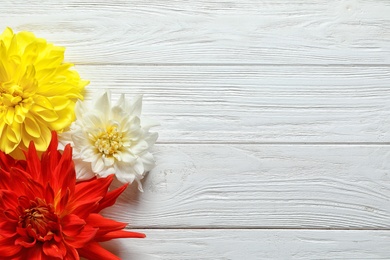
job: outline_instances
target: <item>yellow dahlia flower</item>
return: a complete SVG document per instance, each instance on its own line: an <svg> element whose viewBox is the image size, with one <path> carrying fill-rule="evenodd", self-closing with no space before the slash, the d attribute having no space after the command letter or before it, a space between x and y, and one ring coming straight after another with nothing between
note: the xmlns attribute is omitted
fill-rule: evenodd
<svg viewBox="0 0 390 260"><path fill-rule="evenodd" d="M63 62L65 48L56 46L40 38L36 38L31 32L20 32L15 35L9 27L0 36L0 150L18 157L21 150L16 147L27 148L31 140L34 142L38 151L46 150L51 139L51 130L61 131L72 123L75 118L74 107L77 99L83 99L83 89L89 82L82 80L76 71L70 69L73 64Z"/></svg>

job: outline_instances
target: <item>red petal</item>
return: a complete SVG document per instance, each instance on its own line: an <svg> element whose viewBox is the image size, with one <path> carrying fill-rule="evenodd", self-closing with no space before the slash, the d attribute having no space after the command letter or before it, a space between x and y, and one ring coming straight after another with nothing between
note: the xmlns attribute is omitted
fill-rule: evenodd
<svg viewBox="0 0 390 260"><path fill-rule="evenodd" d="M25 169L26 164L25 160L16 160L11 156L1 151L0 152L0 168L4 169L5 171L9 171L11 167L15 167L23 169Z"/></svg>
<svg viewBox="0 0 390 260"><path fill-rule="evenodd" d="M10 222L10 224L16 224L18 222L19 218L19 216L16 211L12 209L8 209L8 210L3 211L3 216L2 216L5 221Z"/></svg>
<svg viewBox="0 0 390 260"><path fill-rule="evenodd" d="M27 165L27 169L33 179L38 181L42 183L43 182L41 174L41 163L36 150L34 143L31 141L29 145L29 147L26 156Z"/></svg>
<svg viewBox="0 0 390 260"><path fill-rule="evenodd" d="M22 259L38 259L42 260L43 259L48 259L43 257L42 246L38 244L36 244L36 246L31 248L27 251L24 252L23 257L19 258Z"/></svg>
<svg viewBox="0 0 390 260"><path fill-rule="evenodd" d="M73 237L64 236L67 244L75 248L81 248L85 246L88 243L95 238L96 232L97 234L98 229L88 225L85 225L83 229L77 236Z"/></svg>
<svg viewBox="0 0 390 260"><path fill-rule="evenodd" d="M99 212L104 208L112 206L116 201L116 200L123 191L127 188L128 184L124 184L124 185L112 191L108 192L104 198L100 201L99 206L95 212Z"/></svg>
<svg viewBox="0 0 390 260"><path fill-rule="evenodd" d="M74 201L83 200L88 200L89 198L93 198L100 197L102 198L107 195L108 189L113 179L113 175L111 175L106 178L93 179L89 181L86 181L78 183L76 185L74 196Z"/></svg>
<svg viewBox="0 0 390 260"><path fill-rule="evenodd" d="M20 195L25 195L25 186L21 185L22 184L28 182L29 179L31 179L30 175L22 169L18 168L11 168L10 171L10 175L9 190L11 190L17 194Z"/></svg>
<svg viewBox="0 0 390 260"><path fill-rule="evenodd" d="M62 191L65 191L68 187L70 190L71 194L73 194L76 182L76 175L75 170L74 163L72 159L72 149L70 145L66 145L66 146L59 162L58 163L57 167L55 169L55 173L58 177L58 184Z"/></svg>
<svg viewBox="0 0 390 260"><path fill-rule="evenodd" d="M58 145L58 139L56 131L52 131L52 138L46 151L42 154L41 159L42 166L42 171L45 180L49 178L50 178L50 176L54 171L54 170L57 165L61 155L58 151L57 149Z"/></svg>
<svg viewBox="0 0 390 260"><path fill-rule="evenodd" d="M58 136L56 131L52 131L52 138L47 150L47 153L55 153L50 156L52 156L56 157L58 150L57 152L58 142Z"/></svg>
<svg viewBox="0 0 390 260"><path fill-rule="evenodd" d="M45 188L43 187L41 183L39 183L32 179L28 179L27 181L22 183L24 185L20 185L25 188L24 189L23 194L32 200L33 200L38 197L43 197L45 196L44 191L45 193Z"/></svg>
<svg viewBox="0 0 390 260"><path fill-rule="evenodd" d="M62 230L63 234L70 237L74 237L78 235L82 230L86 224L86 221L85 221L77 216L78 215L71 214L66 216L61 220L62 226Z"/></svg>
<svg viewBox="0 0 390 260"><path fill-rule="evenodd" d="M0 151L0 167L4 169L9 169L10 166L14 165L15 161L12 157L6 154L2 151Z"/></svg>
<svg viewBox="0 0 390 260"><path fill-rule="evenodd" d="M44 192L44 189L42 185L38 182L32 179L32 178L29 173L21 169L17 168L12 168L10 172L11 178L10 184L11 188L9 188L17 194L26 196L33 200L36 197L42 196Z"/></svg>
<svg viewBox="0 0 390 260"><path fill-rule="evenodd" d="M121 230L117 230L119 231L114 231L106 234L102 236L96 238L96 241L99 242L107 241L112 239L121 238L145 238L146 236L145 234L136 232L127 231Z"/></svg>
<svg viewBox="0 0 390 260"><path fill-rule="evenodd" d="M70 189L71 194L73 193L75 182L75 178L74 164L72 158L72 149L69 144L65 148L62 155L57 149L58 143L57 133L54 131L52 131L52 139L46 152L43 153L41 159L43 182L50 182L55 194L59 191L65 192L66 188Z"/></svg>
<svg viewBox="0 0 390 260"><path fill-rule="evenodd" d="M120 260L120 258L103 248L97 243L96 242L92 242L82 248L78 249L79 255L88 259L101 260Z"/></svg>
<svg viewBox="0 0 390 260"><path fill-rule="evenodd" d="M60 247L59 246L59 245L54 242L50 241L43 243L43 251L46 256L48 256L63 259L63 258L66 254L66 250L64 246Z"/></svg>
<svg viewBox="0 0 390 260"><path fill-rule="evenodd" d="M126 223L117 222L117 221L105 218L99 214L90 214L86 220L88 224L94 227L98 227L99 229L97 236L100 236L105 234L106 233L118 230L120 230L126 227Z"/></svg>
<svg viewBox="0 0 390 260"><path fill-rule="evenodd" d="M65 258L67 260L79 260L80 258L78 253L76 249L72 247L68 247L67 250L67 254Z"/></svg>
<svg viewBox="0 0 390 260"><path fill-rule="evenodd" d="M10 223L9 221L5 221L0 223L0 238L1 236L6 237L12 237L16 235L17 233L16 227L17 223L17 221L13 222L15 223Z"/></svg>
<svg viewBox="0 0 390 260"><path fill-rule="evenodd" d="M45 196L46 203L50 204L54 204L54 199L55 197L54 192L49 182L48 184L47 182L44 194ZM56 208L56 211L58 214L57 210Z"/></svg>
<svg viewBox="0 0 390 260"><path fill-rule="evenodd" d="M56 205L56 210L60 215L66 207L69 202L70 193L70 189L68 188L66 188L66 190L65 194L63 194L62 198L60 200L58 205Z"/></svg>
<svg viewBox="0 0 390 260"><path fill-rule="evenodd" d="M0 190L0 209L5 209L16 208L16 207L18 204L17 196L13 191L9 190Z"/></svg>
<svg viewBox="0 0 390 260"><path fill-rule="evenodd" d="M73 204L67 205L72 207L68 209L65 210L72 213L73 214L77 215L81 218L86 218L90 213L95 211L99 204L99 202L102 198L100 197L99 197L86 201L78 201Z"/></svg>
<svg viewBox="0 0 390 260"><path fill-rule="evenodd" d="M5 257L10 257L14 256L20 252L22 248L21 246L17 245L14 244L15 240L14 238L4 238L0 237L0 256Z"/></svg>
<svg viewBox="0 0 390 260"><path fill-rule="evenodd" d="M26 248L28 248L32 247L36 244L36 240L34 238L27 236L22 236L24 237L20 237L15 240L15 245L20 245Z"/></svg>
<svg viewBox="0 0 390 260"><path fill-rule="evenodd" d="M11 177L9 172L4 170L3 168L0 168L0 189L11 189L10 185Z"/></svg>
<svg viewBox="0 0 390 260"><path fill-rule="evenodd" d="M53 174L56 166L57 166L59 159L59 155L57 155L57 151L49 153L47 150L46 152L42 154L41 159L41 173L43 182L57 183L57 176ZM56 192L58 189L57 185L54 185Z"/></svg>

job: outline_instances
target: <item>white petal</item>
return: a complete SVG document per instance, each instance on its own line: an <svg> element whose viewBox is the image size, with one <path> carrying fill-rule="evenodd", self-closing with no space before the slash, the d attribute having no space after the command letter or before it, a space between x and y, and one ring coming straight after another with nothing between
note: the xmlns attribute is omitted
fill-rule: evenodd
<svg viewBox="0 0 390 260"><path fill-rule="evenodd" d="M108 167L106 168L105 168L101 171L98 173L96 174L100 177L108 177L110 175L115 173L115 169L112 167Z"/></svg>
<svg viewBox="0 0 390 260"><path fill-rule="evenodd" d="M143 191L142 185L140 179L136 179L138 185L138 189L140 192L144 192Z"/></svg>
<svg viewBox="0 0 390 260"><path fill-rule="evenodd" d="M111 110L111 112L112 118L118 122L121 122L125 117L125 120L128 116L124 109L122 109L122 108L118 106L114 106Z"/></svg>
<svg viewBox="0 0 390 260"><path fill-rule="evenodd" d="M86 128L90 128L94 129L99 128L104 128L105 126L104 121L105 123L104 118L102 115L95 113L89 113L83 117L83 121ZM88 132L88 129L84 129L84 131L87 130Z"/></svg>
<svg viewBox="0 0 390 260"><path fill-rule="evenodd" d="M153 169L154 168L156 163L155 164L154 156L149 152L145 153L140 157L140 159L143 164L145 172L147 172Z"/></svg>
<svg viewBox="0 0 390 260"><path fill-rule="evenodd" d="M123 94L121 94L120 97L117 102L116 105L117 106L123 109L124 110L126 110L126 104L125 95Z"/></svg>
<svg viewBox="0 0 390 260"><path fill-rule="evenodd" d="M85 113L86 113L87 109L84 102L80 101L79 99L76 103L75 107L75 111L76 117L77 119L82 118Z"/></svg>
<svg viewBox="0 0 390 260"><path fill-rule="evenodd" d="M64 132L58 135L58 150L63 151L65 147L67 144L71 144L71 146L73 146L72 137L71 139L71 134L68 130L67 132Z"/></svg>
<svg viewBox="0 0 390 260"><path fill-rule="evenodd" d="M116 174L117 179L121 182L124 183L129 183L131 184L136 178L135 179L135 174L128 173L128 174L124 175L126 174Z"/></svg>
<svg viewBox="0 0 390 260"><path fill-rule="evenodd" d="M111 96L110 91L107 90L107 91L103 93L100 97L98 97L95 103L94 108L98 111L104 116L103 120L105 121L107 120L109 115L107 115L110 111L111 110L110 99Z"/></svg>
<svg viewBox="0 0 390 260"><path fill-rule="evenodd" d="M96 153L95 149L90 146L84 146L82 150L80 152L80 157L85 161L92 162L97 160L101 158L101 155Z"/></svg>
<svg viewBox="0 0 390 260"><path fill-rule="evenodd" d="M138 154L142 153L148 149L149 147L148 143L144 140L140 140L140 141L134 144L133 145L131 148L131 152L134 154Z"/></svg>
<svg viewBox="0 0 390 260"><path fill-rule="evenodd" d="M114 165L115 161L115 158L110 156L108 157L103 156L102 158L104 163L105 167L109 167L113 165Z"/></svg>
<svg viewBox="0 0 390 260"><path fill-rule="evenodd" d="M138 189L142 192L143 192L142 186L140 181L143 177L143 175L140 175L133 171L133 168L129 168L129 165L123 164L117 164L116 167L116 176L119 181L123 183L132 183L134 180L137 181L138 185Z"/></svg>
<svg viewBox="0 0 390 260"><path fill-rule="evenodd" d="M122 118L120 122L120 129L118 129L122 132L129 132L130 127L131 125L130 121L130 117L126 116Z"/></svg>
<svg viewBox="0 0 390 260"><path fill-rule="evenodd" d="M140 125L140 119L137 117L135 117L131 119L128 124L128 134L134 138L135 138L142 134L142 129Z"/></svg>
<svg viewBox="0 0 390 260"><path fill-rule="evenodd" d="M145 140L148 144L149 148L153 146L158 138L158 133L156 132L148 132L144 138L145 138Z"/></svg>
<svg viewBox="0 0 390 260"><path fill-rule="evenodd" d="M130 105L127 110L130 115L134 115L135 116L140 117L142 110L142 95L136 95L131 102Z"/></svg>
<svg viewBox="0 0 390 260"><path fill-rule="evenodd" d="M126 183L127 182L132 183L133 181L137 176L137 174L132 167L132 165L126 163L120 162L119 162L115 164L115 168L116 172L115 173L119 181ZM142 175L139 177L137 178L142 178Z"/></svg>
<svg viewBox="0 0 390 260"><path fill-rule="evenodd" d="M102 158L100 157L99 159L95 160L94 159L91 163L93 171L93 172L98 173L99 173L103 170L105 166Z"/></svg>
<svg viewBox="0 0 390 260"><path fill-rule="evenodd" d="M141 160L139 158L133 166L134 171L139 175L143 176L145 172L144 166Z"/></svg>
<svg viewBox="0 0 390 260"><path fill-rule="evenodd" d="M76 179L79 180L87 180L93 178L95 175L91 167L91 163L85 162L82 160L78 159L74 159L76 172Z"/></svg>
<svg viewBox="0 0 390 260"><path fill-rule="evenodd" d="M137 157L132 154L129 150L125 149L122 151L118 151L116 155L119 161L129 164L130 164L134 163L137 158Z"/></svg>
<svg viewBox="0 0 390 260"><path fill-rule="evenodd" d="M88 142L88 137L83 133L85 132L79 131L74 131L71 135L72 143L77 144L79 145L77 146L83 146L87 144Z"/></svg>

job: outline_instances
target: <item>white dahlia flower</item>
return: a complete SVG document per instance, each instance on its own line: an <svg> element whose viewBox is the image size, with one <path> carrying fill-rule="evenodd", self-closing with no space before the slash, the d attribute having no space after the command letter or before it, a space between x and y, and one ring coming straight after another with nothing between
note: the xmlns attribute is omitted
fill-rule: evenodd
<svg viewBox="0 0 390 260"><path fill-rule="evenodd" d="M144 175L154 167L155 163L154 158L150 151L158 136L157 132L149 132L150 127L157 125L145 119L140 119L142 104L142 96L138 95L131 101L125 100L123 93L115 105L111 104L110 92L106 91L96 99L94 103L89 106L84 102L78 101L75 108L76 116L76 121L72 123L69 131L65 132L60 135L60 142L64 145L70 143L73 148L73 158L75 163L77 179L81 181L95 177L106 177L111 174L115 174L119 181L125 183L131 183L135 180L138 184L138 188L142 191L142 186L140 182Z"/></svg>

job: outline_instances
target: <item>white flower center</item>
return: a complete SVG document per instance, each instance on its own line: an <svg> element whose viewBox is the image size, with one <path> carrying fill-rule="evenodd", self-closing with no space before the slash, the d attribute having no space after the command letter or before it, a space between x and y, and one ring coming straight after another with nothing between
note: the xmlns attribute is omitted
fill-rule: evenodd
<svg viewBox="0 0 390 260"><path fill-rule="evenodd" d="M114 154L122 147L123 147L123 140L122 142L123 133L119 132L118 131L116 127L117 126L110 126L104 131L99 134L95 142L95 147L102 153L110 156Z"/></svg>

